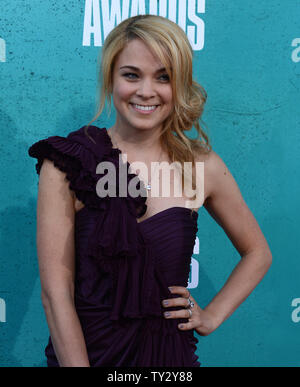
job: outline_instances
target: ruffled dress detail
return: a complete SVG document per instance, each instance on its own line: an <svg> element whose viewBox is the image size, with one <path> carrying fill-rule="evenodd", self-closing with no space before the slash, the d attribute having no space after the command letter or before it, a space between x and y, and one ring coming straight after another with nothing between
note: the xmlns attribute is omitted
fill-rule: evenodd
<svg viewBox="0 0 300 387"><path fill-rule="evenodd" d="M55 166L65 173L70 188L84 205L75 215L75 231L74 236L76 257L75 288L75 306L82 327L91 366L95 367L108 366L164 366L199 367L200 363L195 353L198 341L193 330L182 331L178 328L179 322L187 322L189 319L165 319L163 312L167 310L179 310L183 307L163 308L161 304L162 299L179 297L169 291L168 286L187 286L191 259L197 231L197 214L184 207L172 207L138 223L137 219L145 214L147 194L144 184L131 170L129 162L123 163L120 150L113 147L106 129L90 125L87 136L84 127L70 133L66 137L52 136L34 143L28 150L28 155L37 159L36 170L39 175L44 158L52 160ZM100 197L97 193L97 183L108 172L99 173L99 162L112 162L116 169L115 197ZM59 367L50 336L45 351L48 367ZM119 196L120 190L119 182L120 168L126 173L126 197ZM140 190L140 195L132 198L127 189L131 182Z"/></svg>

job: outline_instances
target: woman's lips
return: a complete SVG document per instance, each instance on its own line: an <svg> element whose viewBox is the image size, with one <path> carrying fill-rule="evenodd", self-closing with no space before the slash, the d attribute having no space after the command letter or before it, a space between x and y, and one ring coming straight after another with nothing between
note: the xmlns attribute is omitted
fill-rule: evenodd
<svg viewBox="0 0 300 387"><path fill-rule="evenodd" d="M135 111L142 114L150 114L156 111L159 105L157 106L155 106L155 108L151 110L143 110L136 107L135 104L130 103L131 106L134 110Z"/></svg>

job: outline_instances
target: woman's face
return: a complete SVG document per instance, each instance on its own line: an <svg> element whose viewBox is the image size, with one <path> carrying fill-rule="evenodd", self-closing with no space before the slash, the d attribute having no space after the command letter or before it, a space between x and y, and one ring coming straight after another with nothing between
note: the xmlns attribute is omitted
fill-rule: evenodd
<svg viewBox="0 0 300 387"><path fill-rule="evenodd" d="M153 56L151 52L145 44L139 39L134 39L128 43L119 55L115 63L113 74L113 101L117 112L116 127L131 128L142 130L160 130L161 126L165 119L169 116L173 109L172 92L171 84L167 72L162 68L164 67L157 57Z"/></svg>

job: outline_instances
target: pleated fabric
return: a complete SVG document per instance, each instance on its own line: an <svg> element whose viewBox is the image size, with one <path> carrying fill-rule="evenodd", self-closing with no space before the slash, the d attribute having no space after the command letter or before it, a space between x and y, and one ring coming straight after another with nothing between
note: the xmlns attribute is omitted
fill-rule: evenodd
<svg viewBox="0 0 300 387"><path fill-rule="evenodd" d="M178 328L179 322L188 322L188 318L165 319L163 312L170 310L179 310L184 307L163 308L161 304L163 299L180 297L169 291L168 286L187 286L192 253L198 228L197 223L198 214L185 207L172 207L160 212L141 222L136 222L147 210L146 200L147 196L144 184L131 170L129 162L123 163L120 149L114 148L106 129L90 126L87 134L83 127L65 136L52 136L34 143L28 150L28 155L37 159L36 170L39 176L44 158L52 160L55 166L65 173L70 188L85 206L75 214L75 257L76 261L75 286L75 305L85 339L90 363L92 367L110 366L117 367L122 366L159 367L164 366L197 367L201 365L196 354L198 340L194 334L194 330L182 331ZM96 188L99 179L105 176L106 172L98 171L99 162L113 162L117 172L114 184L116 196L99 197ZM48 343L45 349L48 367L60 367L49 335ZM121 189L119 182L120 167L126 171L126 196L120 195ZM132 197L128 190L129 182L134 182L140 193L137 197Z"/></svg>

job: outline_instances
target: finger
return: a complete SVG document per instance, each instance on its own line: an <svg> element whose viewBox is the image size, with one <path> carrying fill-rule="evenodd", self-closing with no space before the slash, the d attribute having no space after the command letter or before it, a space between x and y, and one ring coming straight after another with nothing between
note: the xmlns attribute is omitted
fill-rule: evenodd
<svg viewBox="0 0 300 387"><path fill-rule="evenodd" d="M179 294L186 298L187 298L191 295L190 294L189 290L185 287L179 286L171 286L173 287L169 287L170 292L174 294L174 293Z"/></svg>
<svg viewBox="0 0 300 387"><path fill-rule="evenodd" d="M182 323L178 324L178 328L183 331L186 330L188 330L195 329L197 325L196 324L195 322L190 321L186 323Z"/></svg>
<svg viewBox="0 0 300 387"><path fill-rule="evenodd" d="M183 310L175 311L168 311L164 312L164 317L167 319L182 318L186 318L190 319L191 317L191 315L188 309L181 309Z"/></svg>
<svg viewBox="0 0 300 387"><path fill-rule="evenodd" d="M188 299L183 297L177 297L179 298L168 299L162 300L162 306L165 307L169 307L182 306L185 308L189 307L190 304L189 303Z"/></svg>

